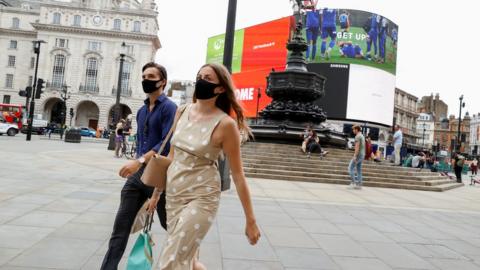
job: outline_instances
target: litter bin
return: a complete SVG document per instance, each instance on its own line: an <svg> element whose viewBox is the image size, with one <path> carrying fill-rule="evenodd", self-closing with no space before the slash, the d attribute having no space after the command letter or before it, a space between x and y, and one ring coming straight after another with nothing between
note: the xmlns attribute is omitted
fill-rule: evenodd
<svg viewBox="0 0 480 270"><path fill-rule="evenodd" d="M115 131L112 131L109 136L109 143L107 149L108 150L115 150L115 140L116 134L115 136Z"/></svg>
<svg viewBox="0 0 480 270"><path fill-rule="evenodd" d="M74 143L80 143L81 141L81 133L80 129L77 129L73 128L68 130L65 132L65 142Z"/></svg>

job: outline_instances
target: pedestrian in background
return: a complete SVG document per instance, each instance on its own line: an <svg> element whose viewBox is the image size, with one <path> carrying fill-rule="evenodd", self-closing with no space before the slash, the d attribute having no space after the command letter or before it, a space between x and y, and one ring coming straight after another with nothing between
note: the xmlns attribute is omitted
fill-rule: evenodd
<svg viewBox="0 0 480 270"><path fill-rule="evenodd" d="M470 169L472 173L472 177L474 174L475 176L477 175L478 167L478 160L475 158L474 158L471 163L470 165Z"/></svg>
<svg viewBox="0 0 480 270"><path fill-rule="evenodd" d="M349 165L349 171L351 178L351 182L350 187L356 189L362 189L362 163L364 159L365 155L365 139L361 131L361 127L355 124L352 128L353 132L355 135L355 145L354 147L355 151L352 159ZM356 176L354 175L356 170Z"/></svg>
<svg viewBox="0 0 480 270"><path fill-rule="evenodd" d="M121 120L120 122L117 123L115 133L115 157L119 158L120 157L119 153L121 150L124 140L123 128L123 124Z"/></svg>
<svg viewBox="0 0 480 270"><path fill-rule="evenodd" d="M403 143L403 134L400 126L398 125L399 124L395 125L395 132L393 138L394 149L395 159L395 165L401 166L401 150Z"/></svg>

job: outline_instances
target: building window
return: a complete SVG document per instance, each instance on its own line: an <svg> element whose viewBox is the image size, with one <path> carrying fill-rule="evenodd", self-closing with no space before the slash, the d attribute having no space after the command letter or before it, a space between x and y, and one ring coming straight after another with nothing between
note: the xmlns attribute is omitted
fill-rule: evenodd
<svg viewBox="0 0 480 270"><path fill-rule="evenodd" d="M134 24L133 32L140 32L141 27L141 23L139 21L135 21Z"/></svg>
<svg viewBox="0 0 480 270"><path fill-rule="evenodd" d="M20 22L19 18L15 18L17 17L13 18L12 19L12 28L17 29L20 27Z"/></svg>
<svg viewBox="0 0 480 270"><path fill-rule="evenodd" d="M56 41L55 46L59 48L68 48L68 39L57 38Z"/></svg>
<svg viewBox="0 0 480 270"><path fill-rule="evenodd" d="M12 49L17 49L17 41L15 40L10 40L10 43L9 48Z"/></svg>
<svg viewBox="0 0 480 270"><path fill-rule="evenodd" d="M121 93L126 94L128 93L128 90L130 81L130 77L132 65L130 62L124 62L123 69L122 69L121 88Z"/></svg>
<svg viewBox="0 0 480 270"><path fill-rule="evenodd" d="M5 88L13 88L13 78L14 80L13 74L6 74Z"/></svg>
<svg viewBox="0 0 480 270"><path fill-rule="evenodd" d="M79 15L75 15L74 17L74 21L73 25L76 26L80 26L81 24L81 16Z"/></svg>
<svg viewBox="0 0 480 270"><path fill-rule="evenodd" d="M3 103L6 104L10 104L10 102L11 96L9 95L4 95L3 98Z"/></svg>
<svg viewBox="0 0 480 270"><path fill-rule="evenodd" d="M14 56L8 56L8 67L15 67L16 59L16 57Z"/></svg>
<svg viewBox="0 0 480 270"><path fill-rule="evenodd" d="M33 86L33 76L29 76L28 79L28 85L26 86Z"/></svg>
<svg viewBox="0 0 480 270"><path fill-rule="evenodd" d="M116 30L121 30L121 20L119 19L115 19L114 22L113 29Z"/></svg>
<svg viewBox="0 0 480 270"><path fill-rule="evenodd" d="M101 42L95 41L89 41L88 44L88 50L93 51L100 51L101 49Z"/></svg>
<svg viewBox="0 0 480 270"><path fill-rule="evenodd" d="M86 78L85 87L87 92L88 91L95 91L95 89L97 85L98 65L98 61L97 59L92 57L87 59Z"/></svg>
<svg viewBox="0 0 480 270"><path fill-rule="evenodd" d="M32 70L35 66L35 57L31 57L30 63L30 67Z"/></svg>
<svg viewBox="0 0 480 270"><path fill-rule="evenodd" d="M65 67L66 63L66 58L64 55L58 54L60 55L56 55L54 59L54 63L52 75L52 86L57 88L61 88L63 84L64 80Z"/></svg>
<svg viewBox="0 0 480 270"><path fill-rule="evenodd" d="M61 14L57 12L56 11L53 15L53 22L51 23L56 24L60 24L61 16Z"/></svg>

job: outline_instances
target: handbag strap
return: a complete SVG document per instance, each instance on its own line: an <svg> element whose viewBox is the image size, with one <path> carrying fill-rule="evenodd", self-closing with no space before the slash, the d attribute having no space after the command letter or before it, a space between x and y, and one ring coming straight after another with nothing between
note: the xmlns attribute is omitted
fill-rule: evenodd
<svg viewBox="0 0 480 270"><path fill-rule="evenodd" d="M164 140L157 154L160 155L163 151L173 132L176 128L178 122L181 116L182 116L186 109L187 105L184 105L184 106L180 108L180 113L176 119L175 120L172 126Z"/></svg>
<svg viewBox="0 0 480 270"><path fill-rule="evenodd" d="M152 227L154 213L149 214L148 213L146 219L143 230L145 233L150 231L151 229L151 225Z"/></svg>

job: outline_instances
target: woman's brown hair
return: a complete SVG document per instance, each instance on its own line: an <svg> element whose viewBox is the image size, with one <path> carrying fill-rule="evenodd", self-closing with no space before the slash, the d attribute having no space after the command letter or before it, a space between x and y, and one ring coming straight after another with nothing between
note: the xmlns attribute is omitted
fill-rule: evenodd
<svg viewBox="0 0 480 270"><path fill-rule="evenodd" d="M249 136L252 136L250 128L246 122L244 114L244 110L238 102L235 95L235 88L230 74L226 67L222 65L214 63L209 63L204 65L200 68L209 67L213 69L217 76L219 80L219 84L226 90L218 96L215 105L227 114L233 117L236 121L241 134L243 140L247 140ZM196 98L194 94L193 101L196 102Z"/></svg>

